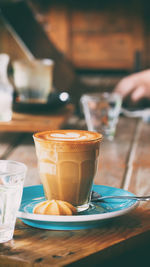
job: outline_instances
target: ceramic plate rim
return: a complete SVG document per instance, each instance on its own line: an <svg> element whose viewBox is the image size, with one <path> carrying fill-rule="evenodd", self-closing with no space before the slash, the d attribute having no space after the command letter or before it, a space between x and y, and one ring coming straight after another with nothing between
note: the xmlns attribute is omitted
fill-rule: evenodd
<svg viewBox="0 0 150 267"><path fill-rule="evenodd" d="M109 212L97 214L81 215L76 215L70 216L64 215L66 216L60 215L42 215L18 211L17 217L21 219L34 220L34 221L49 222L61 223L66 222L66 223L73 222L90 222L108 219L116 217L123 215L136 208L139 203L139 201L138 200L134 200L133 204L130 204L132 205L128 207L120 210ZM107 186L105 186L110 188L119 189L125 191L125 190L118 188ZM126 191L129 195L135 195L131 193L132 192Z"/></svg>

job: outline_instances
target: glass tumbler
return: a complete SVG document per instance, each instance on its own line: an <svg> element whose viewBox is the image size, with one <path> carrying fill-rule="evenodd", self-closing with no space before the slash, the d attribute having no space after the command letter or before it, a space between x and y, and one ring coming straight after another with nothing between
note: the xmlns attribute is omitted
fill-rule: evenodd
<svg viewBox="0 0 150 267"><path fill-rule="evenodd" d="M100 132L109 140L113 140L114 137L116 132L116 128L121 109L122 101L121 97L119 94L115 93L103 92L105 93L96 93L86 94L82 96L80 100L87 127L89 131Z"/></svg>
<svg viewBox="0 0 150 267"><path fill-rule="evenodd" d="M2 243L11 240L13 237L16 219L22 196L23 186L27 168L24 164L16 161L6 160L0 160L0 243Z"/></svg>

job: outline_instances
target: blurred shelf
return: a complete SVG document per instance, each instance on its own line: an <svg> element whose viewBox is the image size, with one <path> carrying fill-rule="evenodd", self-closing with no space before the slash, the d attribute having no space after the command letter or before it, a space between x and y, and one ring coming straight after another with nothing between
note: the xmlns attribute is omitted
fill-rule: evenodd
<svg viewBox="0 0 150 267"><path fill-rule="evenodd" d="M0 131L11 132L34 132L39 131L50 130L61 129L65 124L69 118L73 113L74 109L74 105L69 104L65 107L60 109L55 113L51 114L32 114L18 113L14 112L12 118L12 120L8 122L0 122Z"/></svg>

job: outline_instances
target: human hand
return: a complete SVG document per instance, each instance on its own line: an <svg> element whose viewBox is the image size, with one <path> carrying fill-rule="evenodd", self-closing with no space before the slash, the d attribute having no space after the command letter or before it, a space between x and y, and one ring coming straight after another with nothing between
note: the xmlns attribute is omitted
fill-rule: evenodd
<svg viewBox="0 0 150 267"><path fill-rule="evenodd" d="M114 91L118 93L124 98L128 97L126 96L130 96L130 97L133 102L136 102L144 98L149 98L150 100L150 68L149 70L145 70L138 73L132 74L124 78L119 82L114 90Z"/></svg>

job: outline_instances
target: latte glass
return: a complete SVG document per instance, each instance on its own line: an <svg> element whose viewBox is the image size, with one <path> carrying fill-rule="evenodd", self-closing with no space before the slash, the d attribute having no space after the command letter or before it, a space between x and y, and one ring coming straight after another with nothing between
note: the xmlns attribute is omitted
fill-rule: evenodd
<svg viewBox="0 0 150 267"><path fill-rule="evenodd" d="M66 201L70 203L76 207L78 211L86 210L89 206L91 189L94 177L96 172L99 153L100 143L103 136L99 133L91 132L87 131L73 130L57 130L55 131L49 131L37 133L33 136L35 142L36 152L38 160L38 164L41 181L43 185L46 198L50 200L52 199Z"/></svg>

